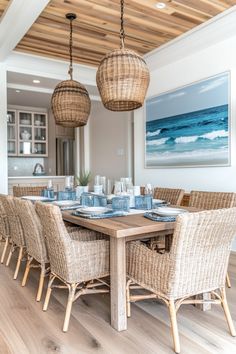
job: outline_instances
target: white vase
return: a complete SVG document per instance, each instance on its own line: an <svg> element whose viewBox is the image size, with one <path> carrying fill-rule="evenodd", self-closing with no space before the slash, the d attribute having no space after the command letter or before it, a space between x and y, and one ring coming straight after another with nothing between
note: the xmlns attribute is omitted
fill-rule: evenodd
<svg viewBox="0 0 236 354"><path fill-rule="evenodd" d="M80 198L82 194L82 193L87 192L88 192L88 186L77 186L76 189L76 199L80 199Z"/></svg>

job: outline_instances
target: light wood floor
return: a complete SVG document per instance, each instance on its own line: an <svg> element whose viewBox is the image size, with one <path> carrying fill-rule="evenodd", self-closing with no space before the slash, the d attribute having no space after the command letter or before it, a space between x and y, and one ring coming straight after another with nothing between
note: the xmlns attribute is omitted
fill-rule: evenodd
<svg viewBox="0 0 236 354"><path fill-rule="evenodd" d="M0 265L0 354L48 354L52 353L75 354L99 353L114 354L173 354L168 315L166 308L163 304L150 300L141 302L132 306L132 316L128 321L128 331L118 333L109 326L109 295L86 295L74 303L70 325L69 332L65 334L61 331L67 294L65 290L56 290L52 296L48 312L42 312L42 304L34 301L36 293L36 281L34 275L38 271L33 269L26 287L22 288L20 284L22 277L22 270L18 280L13 280L13 269L16 260L12 261L10 268ZM220 306L214 306L211 312L202 312L191 305L183 305L178 314L178 321L182 351L181 354L195 354L220 353L231 354L236 353L236 339L229 335L226 323ZM236 253L231 256L229 271L233 287L227 291L229 303L233 319L236 320Z"/></svg>

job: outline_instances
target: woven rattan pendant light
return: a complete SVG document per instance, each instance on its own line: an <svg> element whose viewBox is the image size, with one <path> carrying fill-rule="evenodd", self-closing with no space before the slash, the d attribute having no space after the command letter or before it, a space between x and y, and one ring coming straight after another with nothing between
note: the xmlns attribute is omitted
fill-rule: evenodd
<svg viewBox="0 0 236 354"><path fill-rule="evenodd" d="M97 84L103 104L108 109L112 111L130 111L138 108L142 106L145 98L150 79L149 70L143 58L133 51L125 48L124 43L125 36L123 20L124 12L124 0L121 0L121 18L120 41L120 49L117 49L110 52L103 58L98 67L96 78Z"/></svg>
<svg viewBox="0 0 236 354"><path fill-rule="evenodd" d="M56 86L51 99L51 104L56 124L66 127L80 127L86 125L90 112L91 107L91 103L88 92L84 86L80 83L74 80L73 79L73 73L72 50L72 21L76 19L76 15L72 13L67 13L66 17L70 22L70 42L69 46L70 50L70 64L68 72L70 76L70 80L66 80L61 82Z"/></svg>

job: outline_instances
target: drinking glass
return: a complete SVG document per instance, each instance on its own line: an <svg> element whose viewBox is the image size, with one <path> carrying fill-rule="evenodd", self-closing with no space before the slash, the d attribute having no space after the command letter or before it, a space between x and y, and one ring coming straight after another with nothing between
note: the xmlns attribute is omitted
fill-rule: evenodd
<svg viewBox="0 0 236 354"><path fill-rule="evenodd" d="M94 195L94 206L105 207L107 206L107 197L102 195Z"/></svg>
<svg viewBox="0 0 236 354"><path fill-rule="evenodd" d="M106 177L105 176L101 176L100 179L100 183L103 187L102 188L103 194L106 194Z"/></svg>
<svg viewBox="0 0 236 354"><path fill-rule="evenodd" d="M145 185L145 187L144 194L147 195L152 195L153 193L152 185L149 183Z"/></svg>
<svg viewBox="0 0 236 354"><path fill-rule="evenodd" d="M152 209L152 196L150 195L143 195L145 196L139 195L141 196L135 196L135 208L138 209L148 210Z"/></svg>
<svg viewBox="0 0 236 354"><path fill-rule="evenodd" d="M51 199L54 199L54 192L53 188L46 188L48 189L43 189L41 192L41 196Z"/></svg>
<svg viewBox="0 0 236 354"><path fill-rule="evenodd" d="M114 185L113 181L111 179L107 179L106 192L107 195L113 194L112 193Z"/></svg>
<svg viewBox="0 0 236 354"><path fill-rule="evenodd" d="M96 175L94 181L94 185L100 185L100 176L98 175Z"/></svg>
<svg viewBox="0 0 236 354"><path fill-rule="evenodd" d="M60 200L76 200L76 193L75 191L71 191L67 190L68 191L59 191L57 195L57 199Z"/></svg>
<svg viewBox="0 0 236 354"><path fill-rule="evenodd" d="M114 190L114 194L117 195L121 194L122 190L122 182L118 181L115 182Z"/></svg>
<svg viewBox="0 0 236 354"><path fill-rule="evenodd" d="M81 196L81 205L91 207L95 206L94 205L94 195L87 193L83 193Z"/></svg>
<svg viewBox="0 0 236 354"><path fill-rule="evenodd" d="M119 196L112 198L112 209L118 211L129 211L130 204L130 200L129 196Z"/></svg>

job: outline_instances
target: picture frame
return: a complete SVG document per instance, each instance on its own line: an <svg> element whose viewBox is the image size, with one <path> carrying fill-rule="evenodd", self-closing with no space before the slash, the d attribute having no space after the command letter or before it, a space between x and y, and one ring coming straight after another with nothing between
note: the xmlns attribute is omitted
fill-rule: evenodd
<svg viewBox="0 0 236 354"><path fill-rule="evenodd" d="M231 160L231 111L230 80L230 72L227 71L189 84L146 99L145 110L145 168L211 167L218 166L230 166Z"/></svg>

